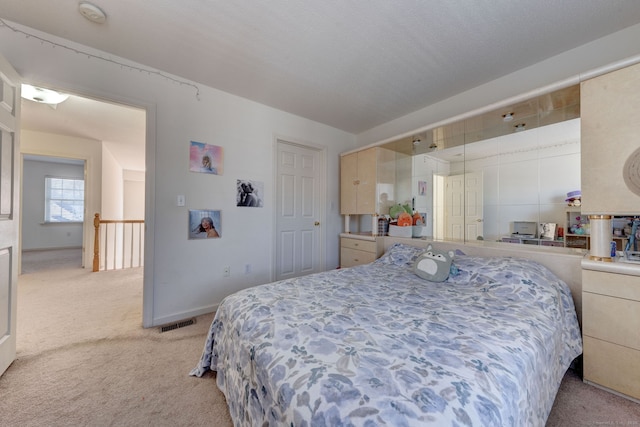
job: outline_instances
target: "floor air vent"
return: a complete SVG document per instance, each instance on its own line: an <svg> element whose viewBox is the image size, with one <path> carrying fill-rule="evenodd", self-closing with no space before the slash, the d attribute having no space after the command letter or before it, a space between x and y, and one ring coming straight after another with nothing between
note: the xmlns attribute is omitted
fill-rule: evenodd
<svg viewBox="0 0 640 427"><path fill-rule="evenodd" d="M194 318L190 318L192 319L189 319L170 324L169 324L159 327L161 333L188 326L192 325L196 323L196 319Z"/></svg>

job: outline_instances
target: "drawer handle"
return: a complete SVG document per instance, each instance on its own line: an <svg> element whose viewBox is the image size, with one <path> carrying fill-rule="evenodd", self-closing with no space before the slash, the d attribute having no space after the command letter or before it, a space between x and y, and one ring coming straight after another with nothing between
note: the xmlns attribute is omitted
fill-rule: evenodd
<svg viewBox="0 0 640 427"><path fill-rule="evenodd" d="M359 259L355 258L357 259L354 259L355 262L359 262Z"/></svg>
<svg viewBox="0 0 640 427"><path fill-rule="evenodd" d="M360 245L357 243L355 243L354 246L356 246L356 247Z"/></svg>

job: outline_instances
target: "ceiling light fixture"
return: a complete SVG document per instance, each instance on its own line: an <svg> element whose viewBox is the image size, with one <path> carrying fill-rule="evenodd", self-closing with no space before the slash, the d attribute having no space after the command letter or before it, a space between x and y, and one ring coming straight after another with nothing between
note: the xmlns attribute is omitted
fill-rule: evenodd
<svg viewBox="0 0 640 427"><path fill-rule="evenodd" d="M78 6L78 11L87 19L92 22L100 24L104 23L106 20L106 15L99 7L87 2L80 2Z"/></svg>
<svg viewBox="0 0 640 427"><path fill-rule="evenodd" d="M22 98L36 102L51 105L56 105L60 103L65 101L70 95L51 90L33 86L26 84L21 84L21 94Z"/></svg>
<svg viewBox="0 0 640 427"><path fill-rule="evenodd" d="M524 123L520 123L514 126L516 131L514 132L518 132L523 131L526 129L526 124Z"/></svg>
<svg viewBox="0 0 640 427"><path fill-rule="evenodd" d="M510 112L507 113L502 115L504 123L505 122L509 122L513 120L513 117L514 113Z"/></svg>
<svg viewBox="0 0 640 427"><path fill-rule="evenodd" d="M421 141L419 137L418 136L414 136L413 139L412 143L414 146L419 145Z"/></svg>

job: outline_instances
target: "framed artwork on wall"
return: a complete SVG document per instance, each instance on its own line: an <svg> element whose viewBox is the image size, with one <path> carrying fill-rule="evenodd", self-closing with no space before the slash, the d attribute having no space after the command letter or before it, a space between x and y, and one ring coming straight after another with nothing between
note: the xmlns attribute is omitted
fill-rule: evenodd
<svg viewBox="0 0 640 427"><path fill-rule="evenodd" d="M221 175L223 174L223 147L203 143L194 141L190 141L190 171L210 174Z"/></svg>
<svg viewBox="0 0 640 427"><path fill-rule="evenodd" d="M196 239L219 238L221 237L221 210L189 210L189 239Z"/></svg>
<svg viewBox="0 0 640 427"><path fill-rule="evenodd" d="M242 207L263 207L264 193L264 183L259 181L245 180L237 180L237 206Z"/></svg>
<svg viewBox="0 0 640 427"><path fill-rule="evenodd" d="M418 194L421 196L425 196L427 191L427 182L425 181L418 181Z"/></svg>

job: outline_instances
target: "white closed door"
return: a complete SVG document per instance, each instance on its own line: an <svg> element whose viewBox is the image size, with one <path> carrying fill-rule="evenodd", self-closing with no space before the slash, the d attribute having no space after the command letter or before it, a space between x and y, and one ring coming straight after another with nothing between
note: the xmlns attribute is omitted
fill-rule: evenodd
<svg viewBox="0 0 640 427"><path fill-rule="evenodd" d="M0 374L2 374L14 360L16 355L16 319L19 242L19 147L20 77L4 57L0 56Z"/></svg>
<svg viewBox="0 0 640 427"><path fill-rule="evenodd" d="M483 238L483 177L482 172L470 172L463 174L450 176L446 177L445 200L446 219L445 238L448 240L469 241L476 241L478 237Z"/></svg>
<svg viewBox="0 0 640 427"><path fill-rule="evenodd" d="M324 261L323 252L321 206L321 190L323 186L324 175L322 166L323 158L321 150L284 141L279 139L276 144L276 174L277 178L276 193L276 216L275 281L319 272Z"/></svg>
<svg viewBox="0 0 640 427"><path fill-rule="evenodd" d="M445 178L445 240L464 241L464 175L452 175Z"/></svg>
<svg viewBox="0 0 640 427"><path fill-rule="evenodd" d="M484 220L483 193L483 176L482 172L465 173L465 228L466 232L465 237L466 241L473 241L479 238L484 238L483 233Z"/></svg>

